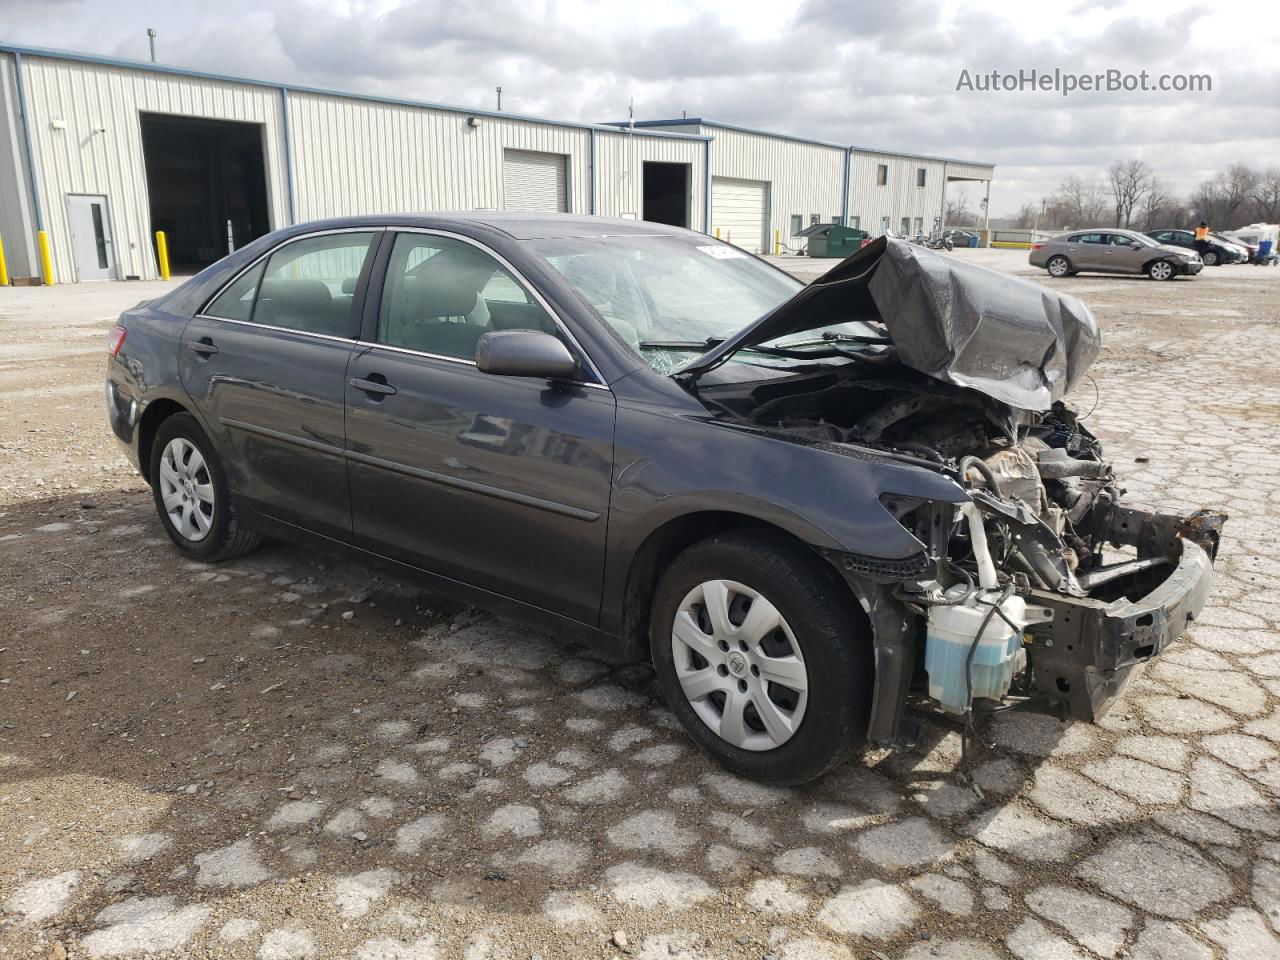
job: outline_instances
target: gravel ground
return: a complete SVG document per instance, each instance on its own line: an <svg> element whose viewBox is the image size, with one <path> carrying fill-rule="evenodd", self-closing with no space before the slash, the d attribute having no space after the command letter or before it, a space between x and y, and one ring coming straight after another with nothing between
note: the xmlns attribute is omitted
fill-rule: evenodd
<svg viewBox="0 0 1280 960"><path fill-rule="evenodd" d="M960 740L952 731L928 723L918 748L897 754L875 751L806 789L773 790L729 777L690 746L656 698L647 669L603 663L587 651L315 553L275 544L232 564L185 563L162 535L146 493L107 437L100 406L103 335L118 309L156 292L160 284L0 290L0 955L410 958L878 958L878 960L1129 957L1143 960L1280 957L1280 600L1265 589L1280 568L1280 269L1219 267L1194 281L1080 277L1054 283L1084 297L1096 309L1108 343L1094 372L1099 393L1091 423L1107 443L1133 497L1191 509L1210 505L1230 512L1215 597L1189 636L1138 677L1101 726L1063 725L1041 715L1007 712L986 730L976 763L982 798L956 777ZM1023 253L963 250L966 257L1034 276ZM1074 400L1086 410L1096 404L1092 384Z"/></svg>

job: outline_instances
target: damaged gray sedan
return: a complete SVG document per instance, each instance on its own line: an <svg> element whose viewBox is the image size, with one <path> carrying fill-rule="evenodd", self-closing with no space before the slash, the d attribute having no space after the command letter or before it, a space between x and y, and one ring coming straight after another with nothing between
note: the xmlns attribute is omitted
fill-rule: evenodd
<svg viewBox="0 0 1280 960"><path fill-rule="evenodd" d="M355 218L301 225L267 236L119 320L108 358L107 409L112 427L154 490L159 520L179 551L208 562L237 556L269 534L344 552L417 578L437 591L518 617L621 658L652 660L662 694L693 739L729 769L766 782L799 783L821 776L863 744L909 743L922 710L969 721L976 712L1019 701L1092 722L1121 690L1130 671L1179 636L1205 603L1224 516L1128 505L1098 441L1064 402L1100 349L1098 325L1078 300L899 241L879 239L807 287L745 252L685 230L632 221L481 213Z"/></svg>

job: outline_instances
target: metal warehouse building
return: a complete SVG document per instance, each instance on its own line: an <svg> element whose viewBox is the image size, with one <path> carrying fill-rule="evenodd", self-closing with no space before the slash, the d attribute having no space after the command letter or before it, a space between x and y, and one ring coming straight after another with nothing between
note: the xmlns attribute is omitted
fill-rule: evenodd
<svg viewBox="0 0 1280 960"><path fill-rule="evenodd" d="M687 119L626 124L579 124L451 106L298 87L74 53L0 45L0 231L10 275L41 276L40 235L47 239L51 282L158 277L154 232L164 230L175 271L199 268L268 231L299 221L356 213L490 209L558 211L652 220L691 227L761 253L813 222L836 220L871 231L915 232L940 226L948 180L991 181L992 166L872 151Z"/></svg>

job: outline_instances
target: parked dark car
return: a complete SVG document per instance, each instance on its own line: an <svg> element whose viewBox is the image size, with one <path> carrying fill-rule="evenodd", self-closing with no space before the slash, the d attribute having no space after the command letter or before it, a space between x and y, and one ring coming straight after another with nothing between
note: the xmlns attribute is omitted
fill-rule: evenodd
<svg viewBox="0 0 1280 960"><path fill-rule="evenodd" d="M1120 274L1145 274L1153 280L1170 280L1182 275L1194 276L1202 270L1204 265L1198 253L1170 244L1161 244L1144 234L1132 230L1114 229L1090 229L1067 233L1032 245L1028 260L1031 265L1045 269L1051 277L1060 278L1083 272L1094 272Z"/></svg>
<svg viewBox="0 0 1280 960"><path fill-rule="evenodd" d="M183 555L212 562L250 551L264 534L337 548L417 577L437 591L525 619L625 657L651 659L662 694L694 740L727 767L760 780L793 783L819 777L866 740L895 744L911 735L907 703L928 701L959 718L1014 693L1092 721L1123 686L1131 667L1158 654L1205 604L1221 515L1182 516L1127 506L1098 442L1062 401L1100 349L1097 323L1079 300L903 242L881 237L808 287L740 249L685 230L631 220L480 214L349 218L290 227L258 240L157 299L124 312L108 349L107 408L111 426L152 487L161 523ZM1107 543L1128 549L1119 563L1103 559Z"/></svg>
<svg viewBox="0 0 1280 960"><path fill-rule="evenodd" d="M1202 252L1196 245L1194 231L1164 228L1150 231L1146 235L1160 243L1198 251L1205 266L1215 266L1246 261L1248 256L1242 257L1236 245L1213 234L1205 241L1205 248Z"/></svg>

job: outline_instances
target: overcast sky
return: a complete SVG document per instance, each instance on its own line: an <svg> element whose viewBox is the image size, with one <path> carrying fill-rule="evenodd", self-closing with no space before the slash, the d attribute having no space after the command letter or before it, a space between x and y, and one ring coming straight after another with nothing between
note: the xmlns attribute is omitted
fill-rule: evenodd
<svg viewBox="0 0 1280 960"><path fill-rule="evenodd" d="M158 29L158 58L165 63L250 77L491 108L496 84L503 86L505 110L590 122L623 118L632 98L638 119L693 116L865 146L977 159L998 164L991 213L999 216L1048 194L1070 173L1097 179L1112 160L1142 157L1182 191L1238 160L1269 167L1280 164L1280 19L1274 2L1071 0L1055 3L996 0L735 0L731 3L661 0L633 4L561 0L224 0L214 3L63 0L1 0L7 41L146 59L146 27ZM1211 74L1212 93L1152 93L956 92L960 74L1029 69Z"/></svg>

